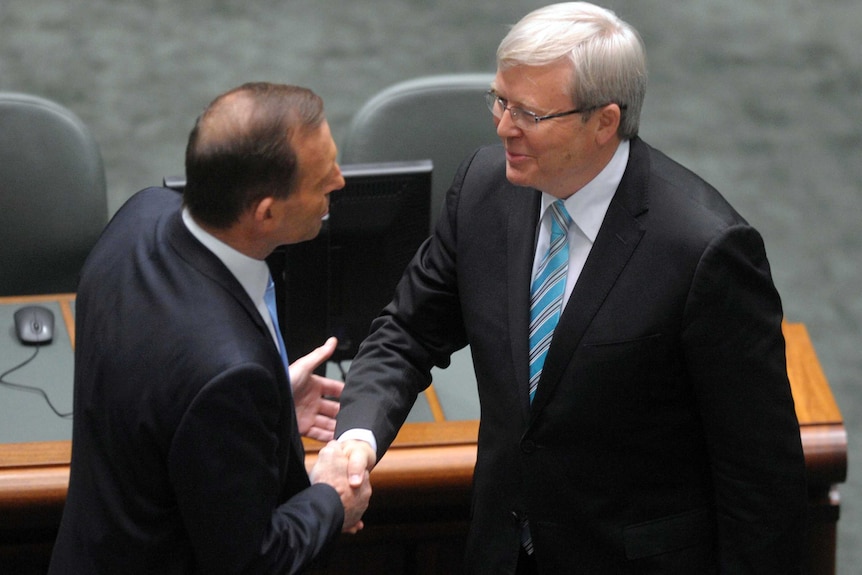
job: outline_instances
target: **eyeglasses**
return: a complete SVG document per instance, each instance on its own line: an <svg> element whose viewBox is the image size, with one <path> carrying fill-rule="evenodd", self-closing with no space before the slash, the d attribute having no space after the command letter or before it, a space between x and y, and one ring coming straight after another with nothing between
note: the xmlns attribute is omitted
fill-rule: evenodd
<svg viewBox="0 0 862 575"><path fill-rule="evenodd" d="M509 111L512 121L519 129L525 130L533 128L542 121L550 119L589 112L607 105L613 102L580 108L562 112L549 114L541 116L533 112L520 107L513 106L509 106L507 100L501 97L493 90L488 90L485 94L486 103L489 109L495 118L500 119L506 110ZM627 107L621 105L619 109L623 110Z"/></svg>

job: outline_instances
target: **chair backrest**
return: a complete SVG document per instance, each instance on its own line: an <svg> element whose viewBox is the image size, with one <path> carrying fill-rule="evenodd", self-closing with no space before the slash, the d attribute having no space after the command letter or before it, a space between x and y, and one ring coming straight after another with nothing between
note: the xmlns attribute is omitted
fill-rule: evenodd
<svg viewBox="0 0 862 575"><path fill-rule="evenodd" d="M431 215L435 222L440 211L444 196L460 163L480 145L499 143L492 118L482 96L489 87L494 75L489 73L472 73L429 76L408 80L389 87L367 101L354 115L341 149L341 162L345 164L372 162L431 159L433 164Z"/></svg>
<svg viewBox="0 0 862 575"><path fill-rule="evenodd" d="M69 292L75 291L81 266L108 220L105 173L99 148L91 132L75 114L57 103L33 95L0 92L0 295L15 295Z"/></svg>

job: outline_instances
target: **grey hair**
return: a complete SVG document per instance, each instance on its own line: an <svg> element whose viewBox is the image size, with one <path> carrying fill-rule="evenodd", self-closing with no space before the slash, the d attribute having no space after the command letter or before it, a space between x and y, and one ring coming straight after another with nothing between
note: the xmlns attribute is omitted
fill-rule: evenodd
<svg viewBox="0 0 862 575"><path fill-rule="evenodd" d="M497 51L497 67L501 70L520 65L529 66L544 66L567 56L572 65L570 93L575 107L597 106L612 102L621 106L622 114L618 134L623 139L630 139L638 135L640 116L647 85L646 55L643 42L637 31L611 11L586 2L569 2L549 5L531 12L514 25L500 44Z"/></svg>

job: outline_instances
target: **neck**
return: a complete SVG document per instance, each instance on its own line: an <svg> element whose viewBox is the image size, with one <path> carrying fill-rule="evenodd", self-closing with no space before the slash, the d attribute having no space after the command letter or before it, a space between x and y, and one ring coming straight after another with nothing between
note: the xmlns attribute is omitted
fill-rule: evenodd
<svg viewBox="0 0 862 575"><path fill-rule="evenodd" d="M241 217L240 221L226 228L216 228L203 223L196 219L196 223L206 232L237 251L249 257L260 260L264 260L274 249L269 246L250 229L247 223Z"/></svg>

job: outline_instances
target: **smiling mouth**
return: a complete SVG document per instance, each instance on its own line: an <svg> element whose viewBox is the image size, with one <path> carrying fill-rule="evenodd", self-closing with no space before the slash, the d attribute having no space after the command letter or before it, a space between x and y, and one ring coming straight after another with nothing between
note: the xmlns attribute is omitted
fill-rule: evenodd
<svg viewBox="0 0 862 575"><path fill-rule="evenodd" d="M525 154L518 153L508 150L506 150L506 155L507 161L521 161L529 157Z"/></svg>

